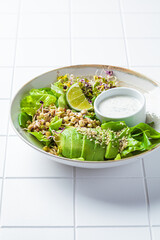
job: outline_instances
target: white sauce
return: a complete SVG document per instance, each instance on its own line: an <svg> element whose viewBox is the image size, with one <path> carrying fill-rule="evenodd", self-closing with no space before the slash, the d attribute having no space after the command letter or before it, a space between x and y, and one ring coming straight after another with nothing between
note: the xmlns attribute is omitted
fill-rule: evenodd
<svg viewBox="0 0 160 240"><path fill-rule="evenodd" d="M108 98L107 98L101 102L100 103L98 107L99 107L99 111L105 116L119 118L128 116L135 113L136 112L140 109L141 105L140 101L136 98L132 96L124 95L118 95L120 96L116 96Z"/></svg>

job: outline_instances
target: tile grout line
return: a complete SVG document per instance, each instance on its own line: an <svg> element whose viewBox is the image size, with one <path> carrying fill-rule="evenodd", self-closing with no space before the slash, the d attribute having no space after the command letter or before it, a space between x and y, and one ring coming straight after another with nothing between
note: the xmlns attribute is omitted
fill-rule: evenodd
<svg viewBox="0 0 160 240"><path fill-rule="evenodd" d="M70 40L70 38L71 37L34 37L28 36L30 37L18 37L19 40ZM71 39L75 39L82 40L80 39L89 40L95 40L93 39L100 40L104 40L102 39L106 40L108 39L109 40L122 40L125 38L124 37L116 36L118 37L113 36L109 36L107 37L72 37ZM160 37L128 37L127 36L125 37L126 39L137 40L160 40ZM0 40L16 40L16 38L14 37L0 37Z"/></svg>
<svg viewBox="0 0 160 240"><path fill-rule="evenodd" d="M75 205L76 191L75 193L76 189L76 169L77 168L73 167L73 221L74 227L73 236L74 240L76 240L76 216ZM71 0L69 0L69 35L70 51L70 65L72 65L72 15L71 11L72 13L71 4Z"/></svg>
<svg viewBox="0 0 160 240"><path fill-rule="evenodd" d="M124 24L122 13L122 5L121 0L118 1L119 4L120 16L122 29L123 35L124 44L126 56L127 65L128 69L130 67L129 64L129 57L127 44L126 35Z"/></svg>
<svg viewBox="0 0 160 240"><path fill-rule="evenodd" d="M6 160L7 150L8 143L9 131L9 126L10 118L8 115L7 126L7 134L6 138L5 153L4 163L3 170L3 174L1 190L0 207L0 225L1 227L2 215L2 203L4 187L5 171ZM20 16L21 0L19 0L19 2L17 14L17 18L16 35L15 46L14 53L14 57L12 69L12 79L11 83L10 98L10 105L11 103L13 87L14 69L15 67L16 53L18 37L18 33L19 25Z"/></svg>
<svg viewBox="0 0 160 240"><path fill-rule="evenodd" d="M74 240L76 240L76 167L74 167L73 170L73 178L74 176L73 182L74 180L73 185L73 215L74 229Z"/></svg>
<svg viewBox="0 0 160 240"><path fill-rule="evenodd" d="M73 236L74 240L76 240L76 218L75 214L76 216L75 211L75 195L76 179L76 169L77 168L73 167L73 229L74 227ZM71 21L72 23L71 14L71 0L69 0L69 40L70 56L70 65L72 65L72 28Z"/></svg>
<svg viewBox="0 0 160 240"><path fill-rule="evenodd" d="M148 228L148 225L98 225L100 226L96 225L92 225L88 226L89 225L80 225L82 226L77 226L77 229L86 228ZM58 226L60 225L56 226L55 225L47 226L42 225L36 226L32 226L34 225L30 226L29 225L27 226L13 226L15 225L11 226L4 225L0 228L23 228L21 229L26 228L35 228L33 229L38 228L72 228L73 230L73 226L68 226L64 225ZM158 225L154 227L159 227L159 225Z"/></svg>
<svg viewBox="0 0 160 240"><path fill-rule="evenodd" d="M77 177L75 178L80 180L85 179L98 179L96 180L101 179L111 179L109 180L118 179L144 179L143 175L142 177L134 176L133 177L127 176L126 177L122 176L109 177L105 176L80 176L82 177ZM40 176L35 177L33 176L27 176L23 177L19 176L20 177L9 176L11 177L7 176L6 175L5 179L11 179L15 180L13 179L19 180L23 179L25 180L34 179L32 180L41 179L74 179L74 177L65 177L65 176L60 177L56 177L52 176L54 177ZM160 179L160 177L144 177L147 179ZM0 179L3 179L3 177L0 177ZM2 137L4 137L3 135Z"/></svg>
<svg viewBox="0 0 160 240"><path fill-rule="evenodd" d="M70 52L70 65L72 65L72 18L71 13L72 15L71 10L71 0L69 0L69 38Z"/></svg>
<svg viewBox="0 0 160 240"><path fill-rule="evenodd" d="M147 187L147 183L145 171L144 165L143 158L141 158L142 169L143 177L143 182L145 189L145 195L147 206L147 212L149 227L150 236L150 240L152 240L152 232L150 220L150 211L148 191ZM124 20L123 13L122 4L121 0L119 0L119 4L120 14L122 27L124 39L125 49L127 62L128 68L130 68L129 59L129 52L127 44L127 36L125 30L124 24Z"/></svg>
<svg viewBox="0 0 160 240"><path fill-rule="evenodd" d="M151 240L153 239L152 234L152 229L150 217L150 208L149 195L147 183L146 173L144 163L144 159L142 158L141 160L143 172L144 182L145 192L145 196L147 204L147 211L148 219L150 234L150 238Z"/></svg>
<svg viewBox="0 0 160 240"><path fill-rule="evenodd" d="M58 11L54 11L54 10L52 11L38 11L40 12L33 11L21 12L22 15L31 15L35 14L33 15L48 14L58 14L56 15L60 14L60 15L64 14L68 14L69 12L68 10L60 12ZM81 11L73 11L73 14L83 14L81 15L88 14L86 15L91 14L119 14L119 11L91 11L93 12L89 11L85 11L87 12ZM159 11L155 12L157 11L149 11L145 12L141 11L137 12L138 11L122 11L123 14L147 14L145 15L150 14L160 14L160 12ZM10 12L0 11L0 14L3 15L15 15L18 13L16 12L12 12L12 11Z"/></svg>

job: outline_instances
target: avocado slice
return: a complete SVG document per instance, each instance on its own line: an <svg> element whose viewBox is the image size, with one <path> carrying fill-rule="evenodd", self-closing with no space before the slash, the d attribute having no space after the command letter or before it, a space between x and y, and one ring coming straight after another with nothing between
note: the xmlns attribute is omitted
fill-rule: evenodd
<svg viewBox="0 0 160 240"><path fill-rule="evenodd" d="M82 153L83 139L83 135L77 132L76 129L73 128L72 132L71 130L72 134L72 143L71 154L71 158L80 158Z"/></svg>
<svg viewBox="0 0 160 240"><path fill-rule="evenodd" d="M118 153L119 147L119 143L118 139L113 131L108 130L109 136L109 138L110 140L106 150L105 157L107 159L112 159L116 158L116 157Z"/></svg>
<svg viewBox="0 0 160 240"><path fill-rule="evenodd" d="M71 158L72 152L71 153L72 145L72 131L71 133L70 129L66 129L66 131L65 129L61 135L60 140L60 147L62 151L62 154L64 157Z"/></svg>
<svg viewBox="0 0 160 240"><path fill-rule="evenodd" d="M92 161L104 161L105 151L106 153L106 147L104 145L96 144L95 142L94 151L93 157Z"/></svg>
<svg viewBox="0 0 160 240"><path fill-rule="evenodd" d="M91 142L90 139L87 139L87 136L78 132L75 127L70 127L66 129L60 134L60 139L59 148L61 149L62 153L63 156L66 157L76 159L83 159L89 161L103 161L104 159L106 149L105 144L101 145L94 140L94 138Z"/></svg>
<svg viewBox="0 0 160 240"><path fill-rule="evenodd" d="M88 140L86 135L84 135L83 138L82 154L82 156L85 160L90 161L92 161L94 153L94 147L95 143L94 141L90 141L89 138Z"/></svg>

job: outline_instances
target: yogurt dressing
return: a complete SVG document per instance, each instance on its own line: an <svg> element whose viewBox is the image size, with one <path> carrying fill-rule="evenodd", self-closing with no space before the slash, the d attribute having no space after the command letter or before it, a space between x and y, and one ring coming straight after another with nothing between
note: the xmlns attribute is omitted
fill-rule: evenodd
<svg viewBox="0 0 160 240"><path fill-rule="evenodd" d="M141 106L141 102L136 98L132 96L126 95L121 95L117 96L111 97L105 99L101 102L99 104L99 111L105 116L116 118L125 117L133 114L139 110Z"/></svg>

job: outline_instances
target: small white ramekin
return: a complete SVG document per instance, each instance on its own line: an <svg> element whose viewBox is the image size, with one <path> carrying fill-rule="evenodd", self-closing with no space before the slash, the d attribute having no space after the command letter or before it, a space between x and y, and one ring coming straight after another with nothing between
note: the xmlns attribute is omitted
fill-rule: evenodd
<svg viewBox="0 0 160 240"><path fill-rule="evenodd" d="M94 109L97 117L101 122L104 121L125 121L126 124L130 127L134 126L140 123L145 123L146 117L146 101L144 95L138 91L132 88L122 87L118 87L116 88L110 89L101 93L96 99L94 103ZM99 111L99 106L100 102L101 102L107 98L109 98L115 96L119 96L117 95L125 96L123 95L131 96L136 98L140 101L141 105L140 109L139 109L133 114L121 118L108 116Z"/></svg>

